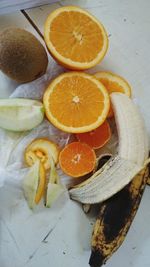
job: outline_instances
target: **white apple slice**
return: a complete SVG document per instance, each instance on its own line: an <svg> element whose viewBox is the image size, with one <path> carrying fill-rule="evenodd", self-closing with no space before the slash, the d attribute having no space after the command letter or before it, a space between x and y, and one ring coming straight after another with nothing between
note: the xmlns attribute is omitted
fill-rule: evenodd
<svg viewBox="0 0 150 267"><path fill-rule="evenodd" d="M30 130L34 128L40 124L43 120L44 116L44 111L43 104L39 101L29 99L25 99L18 98L14 99L0 99L0 127L8 130L15 131L25 131Z"/></svg>
<svg viewBox="0 0 150 267"><path fill-rule="evenodd" d="M35 201L36 194L38 187L40 176L40 162L38 159L30 169L26 176L25 177L23 181L23 188L25 197L28 203L28 205L32 210L36 204Z"/></svg>
<svg viewBox="0 0 150 267"><path fill-rule="evenodd" d="M54 158L50 158L50 162L51 166L50 173L49 181L47 186L46 203L46 207L49 208L50 208L53 203L65 192L65 188L60 182L60 180L56 170L55 163L53 159Z"/></svg>

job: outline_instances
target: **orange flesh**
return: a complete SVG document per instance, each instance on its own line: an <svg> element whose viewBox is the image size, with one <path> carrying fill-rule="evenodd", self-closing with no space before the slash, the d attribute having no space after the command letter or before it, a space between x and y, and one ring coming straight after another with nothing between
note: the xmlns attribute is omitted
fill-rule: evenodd
<svg viewBox="0 0 150 267"><path fill-rule="evenodd" d="M60 13L57 17L53 19L50 29L50 39L57 52L64 57L65 57L77 62L89 62L96 58L98 53L100 52L103 46L104 41L103 40L103 36L100 27L91 18L84 14L79 12L73 11L65 12Z"/></svg>
<svg viewBox="0 0 150 267"><path fill-rule="evenodd" d="M109 124L106 120L103 124L96 129L92 131L86 133L76 134L77 139L81 142L83 142L87 144L93 148L93 149L97 149L105 145L109 140L111 136L111 132Z"/></svg>
<svg viewBox="0 0 150 267"><path fill-rule="evenodd" d="M107 89L109 94L114 93L112 92L117 92L124 93L124 88L122 87L116 82L109 81L108 79L104 78L98 78L103 84L106 88Z"/></svg>
<svg viewBox="0 0 150 267"><path fill-rule="evenodd" d="M117 92L124 93L124 88L122 87L116 82L109 81L108 79L104 78L98 78L98 80L102 82L102 83L106 88L109 94L114 93L112 92ZM113 117L113 110L111 105L110 104L110 109L108 115L108 117Z"/></svg>
<svg viewBox="0 0 150 267"><path fill-rule="evenodd" d="M55 90L51 93L49 103L51 112L54 117L64 125L66 126L79 127L83 126L88 125L97 121L97 119L101 114L103 110L104 106L104 97L101 91L97 88L96 84L89 80L82 77L76 76L71 76L73 77L64 78L61 82L56 85Z"/></svg>
<svg viewBox="0 0 150 267"><path fill-rule="evenodd" d="M67 174L73 177L79 177L91 172L94 168L96 163L96 158L94 150L89 146L86 144L78 142L73 142L65 147L60 153L59 160L60 165L63 171Z"/></svg>

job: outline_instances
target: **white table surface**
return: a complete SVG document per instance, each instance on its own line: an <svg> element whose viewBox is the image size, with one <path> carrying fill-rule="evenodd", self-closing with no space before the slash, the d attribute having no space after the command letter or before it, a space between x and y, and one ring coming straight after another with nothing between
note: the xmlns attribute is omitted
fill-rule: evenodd
<svg viewBox="0 0 150 267"><path fill-rule="evenodd" d="M88 261L90 254L90 237L93 226L93 219L86 216L82 211L81 207L74 202L67 200L66 202L59 204L57 208L50 209L49 211L41 209L40 213L34 213L27 211L27 207L22 196L22 192L16 187L6 184L0 191L0 267L50 267L64 267L68 266L73 267L88 267ZM43 34L43 24L47 15L53 10L63 5L73 4L84 7L101 20L108 32L110 41L108 53L100 65L93 68L90 72L97 70L107 70L118 73L127 79L132 86L133 90L133 95L137 100L143 114L149 134L150 135L150 62L150 0L87 0L73 1L65 0L52 5L47 5L25 10L24 14L19 11L6 15L0 15L0 30L10 26L22 27L31 32L44 43L39 33ZM122 246L111 258L106 265L108 267L150 267L150 211L149 207L150 199L150 189L147 185L139 210L128 234ZM0 72L0 97L8 97L17 85ZM34 23L39 32L32 26ZM28 18L32 20L32 25L29 21Z"/></svg>

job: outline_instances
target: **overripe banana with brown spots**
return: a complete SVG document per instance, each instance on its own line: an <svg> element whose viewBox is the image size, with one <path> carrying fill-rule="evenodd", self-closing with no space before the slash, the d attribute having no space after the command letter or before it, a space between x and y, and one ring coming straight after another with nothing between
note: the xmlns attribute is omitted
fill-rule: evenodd
<svg viewBox="0 0 150 267"><path fill-rule="evenodd" d="M132 181L123 189L118 193L106 201L101 204L99 214L95 224L93 233L92 238L92 250L90 258L89 263L91 267L99 267L103 265L120 246L124 240L134 218L137 211L145 188L149 174L148 167L145 167L140 173L136 175Z"/></svg>

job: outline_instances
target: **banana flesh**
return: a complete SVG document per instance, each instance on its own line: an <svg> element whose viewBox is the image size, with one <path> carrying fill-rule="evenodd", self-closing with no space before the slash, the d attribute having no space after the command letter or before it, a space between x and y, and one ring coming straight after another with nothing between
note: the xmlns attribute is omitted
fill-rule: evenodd
<svg viewBox="0 0 150 267"><path fill-rule="evenodd" d="M134 178L128 185L115 195L103 203L100 207L99 214L94 227L92 238L92 249L91 256L89 261L90 267L99 267L103 265L120 246L124 240L134 218L139 206L146 184L148 177L149 172L147 166L138 174Z"/></svg>
<svg viewBox="0 0 150 267"><path fill-rule="evenodd" d="M101 168L99 173L96 177L94 174L92 178L91 176L91 182L88 183L84 186L82 186L76 189L71 189L76 191L74 195L73 194L73 199L78 201L80 198L80 202L88 204L98 203L107 199L116 193L116 185L117 185L119 179L119 187L117 187L118 191L122 189L125 185L129 183L134 176L141 170L141 167L140 167L132 162L118 157L114 157L116 158L112 159Z"/></svg>
<svg viewBox="0 0 150 267"><path fill-rule="evenodd" d="M135 175L139 173L143 168L145 162L148 157L148 138L143 119L138 109L131 99L124 94L118 93L111 93L111 100L113 107L119 140L118 155L111 159L98 171L88 179L84 182L80 184L73 188L69 191L71 198L82 203L90 204L99 203L107 199L119 191L131 181Z"/></svg>
<svg viewBox="0 0 150 267"><path fill-rule="evenodd" d="M119 140L119 149L118 153L121 158L124 158L129 160L140 166L144 166L143 165L148 156L149 151L148 146L148 140L147 133L145 128L144 121L138 108L137 107L130 98L123 94L118 93L115 93L111 94L111 100L113 107L117 128Z"/></svg>

